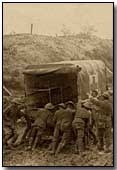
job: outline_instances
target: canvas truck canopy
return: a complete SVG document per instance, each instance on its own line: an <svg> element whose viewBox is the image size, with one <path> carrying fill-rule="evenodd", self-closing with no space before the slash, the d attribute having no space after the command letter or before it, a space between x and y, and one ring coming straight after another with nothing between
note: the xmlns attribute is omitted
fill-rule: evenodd
<svg viewBox="0 0 117 170"><path fill-rule="evenodd" d="M78 85L79 91L79 95L80 95L82 99L84 99L88 96L85 95L93 90L98 89L100 91L105 91L109 83L108 81L111 80L112 83L113 76L112 72L108 69L103 61L99 60L75 60L73 61L62 61L54 63L52 64L58 64L56 63L63 64L65 63L70 64L74 64L72 65L81 67L81 71L79 72L78 81L79 87Z"/></svg>
<svg viewBox="0 0 117 170"><path fill-rule="evenodd" d="M68 64L63 63L65 64L50 64L32 65L27 67L24 71L24 76L25 90L27 105L29 105L33 107L43 107L46 103L51 102L56 105L57 104L63 102L65 102L71 100L75 102L77 102L78 98L77 78L79 72L81 68L72 64Z"/></svg>
<svg viewBox="0 0 117 170"><path fill-rule="evenodd" d="M105 91L107 86L107 81L108 77L112 77L112 73L105 65L101 60L76 60L72 61L64 61L53 63L37 65L31 65L27 67L24 71L25 92L26 94L28 104L32 105L36 105L37 107L44 106L45 103L51 102L55 104L68 101L69 100L73 100L71 101L77 102L79 97L83 99L87 98L87 93L89 93L93 90L97 89L101 91Z"/></svg>

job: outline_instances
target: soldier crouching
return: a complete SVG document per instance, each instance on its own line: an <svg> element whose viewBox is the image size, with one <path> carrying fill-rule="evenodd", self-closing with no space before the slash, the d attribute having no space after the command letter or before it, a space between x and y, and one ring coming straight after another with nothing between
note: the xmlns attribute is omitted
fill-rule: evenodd
<svg viewBox="0 0 117 170"><path fill-rule="evenodd" d="M31 127L31 131L29 140L29 144L28 149L32 149L31 150L35 149L40 142L41 140L41 138L45 131L47 126L48 120L49 118L50 120L51 115L54 115L50 112L53 112L54 108L54 107L51 103L47 103L49 104L46 104L44 108L39 110L39 111L35 120Z"/></svg>
<svg viewBox="0 0 117 170"><path fill-rule="evenodd" d="M18 136L16 129L16 124L17 120L20 115L20 111L18 105L20 104L17 101L13 100L12 100L10 105L9 105L4 109L3 114L3 123L4 131L3 129L4 144L10 148L12 148L15 141L17 140Z"/></svg>
<svg viewBox="0 0 117 170"><path fill-rule="evenodd" d="M71 136L72 124L74 112L73 111L69 106L69 104L68 104L66 109L64 103L62 103L58 105L59 109L59 110L56 111L54 117L55 127L53 136L52 147L52 151L51 153L56 155L61 152L61 151L66 144L68 143ZM70 106L72 104L71 102Z"/></svg>

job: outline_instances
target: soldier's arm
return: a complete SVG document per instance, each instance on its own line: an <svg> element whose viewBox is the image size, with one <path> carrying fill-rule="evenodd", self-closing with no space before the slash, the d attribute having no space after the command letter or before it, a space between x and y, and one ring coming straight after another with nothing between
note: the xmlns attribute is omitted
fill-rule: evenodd
<svg viewBox="0 0 117 170"><path fill-rule="evenodd" d="M47 119L47 124L48 126L53 127L54 126L53 115L54 114L50 113Z"/></svg>
<svg viewBox="0 0 117 170"><path fill-rule="evenodd" d="M104 102L97 99L91 98L90 97L90 101L97 106L103 106L104 103L102 103Z"/></svg>
<svg viewBox="0 0 117 170"><path fill-rule="evenodd" d="M57 113L56 111L53 118L53 122L56 123L57 121Z"/></svg>

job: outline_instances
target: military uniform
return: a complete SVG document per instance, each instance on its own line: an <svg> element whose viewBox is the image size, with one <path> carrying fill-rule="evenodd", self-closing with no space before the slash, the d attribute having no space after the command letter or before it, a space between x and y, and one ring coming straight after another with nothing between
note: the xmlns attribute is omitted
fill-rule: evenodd
<svg viewBox="0 0 117 170"><path fill-rule="evenodd" d="M43 135L45 130L46 130L47 126L48 123L50 126L50 122L52 123L52 121L50 121L52 114L53 115L51 111L50 110L54 109L54 106L50 103L49 103L44 107L46 108L40 109L34 122L32 125L32 129L31 131L29 143L29 147L27 148L31 149L35 149L38 143L39 140L40 142L42 135Z"/></svg>
<svg viewBox="0 0 117 170"><path fill-rule="evenodd" d="M53 138L52 147L52 152L58 154L66 144L69 140L71 135L71 130L73 118L73 112L68 107L66 110L64 104L60 104L59 106L60 106L59 110L56 111L54 117L55 126Z"/></svg>
<svg viewBox="0 0 117 170"><path fill-rule="evenodd" d="M6 145L10 145L14 143L16 140L18 136L18 135L15 129L16 119L17 121L18 115L19 110L17 106L18 105L16 105L13 103L11 104L4 109L3 114L4 114L3 117L4 117L3 120L3 126L4 130L3 133L4 131L3 137L4 135L4 141Z"/></svg>
<svg viewBox="0 0 117 170"><path fill-rule="evenodd" d="M31 133L31 125L33 120L31 116L30 116L28 112L27 114L26 108L25 110L23 105L23 109L19 108L21 109L20 112L20 117L24 117L24 118L26 122L26 127L23 134L20 139L21 140L16 141L14 145L16 146L25 142L28 141L29 138Z"/></svg>
<svg viewBox="0 0 117 170"><path fill-rule="evenodd" d="M88 131L87 127L88 129L89 118L90 116L88 111L84 108L80 106L78 106L76 114L74 119L72 123L73 128L75 133L77 137L76 142L76 146L75 148L77 153L82 153L80 152L84 151L86 143L86 141L87 141L85 137L88 137Z"/></svg>
<svg viewBox="0 0 117 170"><path fill-rule="evenodd" d="M113 126L113 91L111 89L108 93L109 95L109 99L112 109L112 117L111 115L112 123L112 128Z"/></svg>
<svg viewBox="0 0 117 170"><path fill-rule="evenodd" d="M97 116L99 109L100 108L92 104L91 105L91 109L89 110L90 114L90 118L89 131L89 138L93 140L93 144L97 144L96 130L96 122Z"/></svg>
<svg viewBox="0 0 117 170"><path fill-rule="evenodd" d="M111 129L111 119L112 111L112 107L109 101L110 100L105 99L102 101L94 99L91 99L91 102L100 108L100 110L98 112L96 123L97 132L98 142L98 148L99 150L103 150L104 148L104 137L105 139L106 150L108 150L110 145L110 141Z"/></svg>

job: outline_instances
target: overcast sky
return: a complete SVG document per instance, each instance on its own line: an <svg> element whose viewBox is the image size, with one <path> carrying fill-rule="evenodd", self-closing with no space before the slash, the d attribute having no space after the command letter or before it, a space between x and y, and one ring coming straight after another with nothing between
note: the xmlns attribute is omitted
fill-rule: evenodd
<svg viewBox="0 0 117 170"><path fill-rule="evenodd" d="M82 30L84 26L89 25L93 25L97 31L95 34L103 38L108 38L112 39L113 33L113 4L97 3L11 3L7 3L3 5L3 28L4 34L8 34L12 32L21 33L29 33L30 31L30 24L32 23L34 24L33 33L38 34L42 34L53 35L58 34L59 36L61 32L61 28L65 25L73 32L77 34L78 33Z"/></svg>

